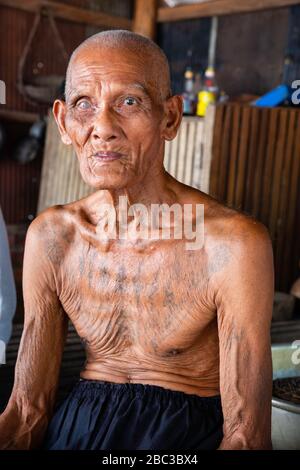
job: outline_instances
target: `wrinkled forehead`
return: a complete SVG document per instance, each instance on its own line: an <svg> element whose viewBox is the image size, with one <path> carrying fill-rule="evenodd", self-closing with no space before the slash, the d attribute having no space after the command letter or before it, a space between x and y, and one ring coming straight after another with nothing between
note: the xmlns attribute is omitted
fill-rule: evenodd
<svg viewBox="0 0 300 470"><path fill-rule="evenodd" d="M66 96L73 92L84 83L92 85L101 81L126 87L132 83L139 84L143 88L151 95L162 95L161 82L158 71L153 63L153 59L147 51L143 54L123 48L95 47L90 46L82 49L72 58L68 67L66 86Z"/></svg>

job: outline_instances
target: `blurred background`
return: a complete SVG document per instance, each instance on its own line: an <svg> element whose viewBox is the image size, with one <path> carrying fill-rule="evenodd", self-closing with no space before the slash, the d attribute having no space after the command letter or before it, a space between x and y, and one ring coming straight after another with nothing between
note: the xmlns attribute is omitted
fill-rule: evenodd
<svg viewBox="0 0 300 470"><path fill-rule="evenodd" d="M299 363L287 366L282 358L289 358L300 340L300 179L300 1L286 0L244 0L240 2L229 0L186 1L132 0L0 0L0 92L0 205L5 223L1 237L7 240L13 275L3 295L13 296L15 284L17 301L10 299L8 310L1 315L13 320L14 325L7 353L6 381L10 383L23 322L22 270L25 236L29 224L40 211L54 204L70 202L91 192L81 180L73 151L61 144L50 109L54 98L63 95L66 66L71 52L88 36L105 29L129 29L152 38L165 51L170 63L173 93L182 95L184 102L184 119L177 139L166 145L165 168L181 181L210 194L225 204L255 216L269 228L275 254L276 291L271 335L278 372L275 378L300 377ZM299 382L289 392L286 383L278 382L277 406L284 393L293 393L295 406L292 412L300 418L300 397ZM72 355L67 356L82 362L82 348L71 332ZM294 445L290 436L282 446ZM1 397L4 404L9 391Z"/></svg>

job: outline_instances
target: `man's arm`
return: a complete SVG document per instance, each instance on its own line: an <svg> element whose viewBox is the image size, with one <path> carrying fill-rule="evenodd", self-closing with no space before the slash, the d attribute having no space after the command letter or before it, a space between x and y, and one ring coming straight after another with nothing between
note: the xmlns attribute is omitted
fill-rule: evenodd
<svg viewBox="0 0 300 470"><path fill-rule="evenodd" d="M23 289L25 313L24 329L21 340L15 372L15 379L13 391L6 409L0 417L0 449L28 449L37 447L42 440L53 408L58 381L59 370L67 328L67 319L58 299L55 272L51 256L58 247L53 239L54 235L49 234L49 224L44 220L46 215L42 214L32 223L27 234L25 248L23 275Z"/></svg>
<svg viewBox="0 0 300 470"><path fill-rule="evenodd" d="M271 243L265 228L261 225L248 220L240 224L238 239L230 243L231 249L231 258L219 282L216 298L220 347L220 382L221 396L224 418L224 437L219 449L271 449L271 417L272 371L270 334L270 325L272 316L273 298L273 259Z"/></svg>

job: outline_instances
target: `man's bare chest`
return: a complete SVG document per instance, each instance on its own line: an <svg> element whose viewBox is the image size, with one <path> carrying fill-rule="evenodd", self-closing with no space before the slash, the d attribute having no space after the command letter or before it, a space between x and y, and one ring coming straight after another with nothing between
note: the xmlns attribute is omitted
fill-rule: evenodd
<svg viewBox="0 0 300 470"><path fill-rule="evenodd" d="M165 354L183 351L197 343L203 331L215 318L214 307L210 306L207 296L208 279L206 274L205 259L196 261L194 255L182 252L179 244L176 250L152 250L136 253L129 251L100 253L93 249L77 251L70 260L66 271L60 298L63 306L81 336L93 349L97 348L110 354L132 348L139 348L153 354Z"/></svg>

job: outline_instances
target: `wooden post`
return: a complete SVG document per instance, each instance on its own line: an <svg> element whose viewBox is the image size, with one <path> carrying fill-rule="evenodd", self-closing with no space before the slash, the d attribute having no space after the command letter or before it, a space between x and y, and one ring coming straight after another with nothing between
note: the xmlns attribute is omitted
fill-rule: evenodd
<svg viewBox="0 0 300 470"><path fill-rule="evenodd" d="M156 35L156 30L157 8L157 0L135 0L135 9L134 13L133 26L132 30L137 33L141 34L150 38L154 40Z"/></svg>

